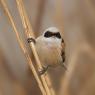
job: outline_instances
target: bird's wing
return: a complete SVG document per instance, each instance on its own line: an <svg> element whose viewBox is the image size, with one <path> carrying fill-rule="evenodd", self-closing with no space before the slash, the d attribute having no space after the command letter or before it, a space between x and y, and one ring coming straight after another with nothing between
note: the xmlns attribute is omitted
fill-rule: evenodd
<svg viewBox="0 0 95 95"><path fill-rule="evenodd" d="M61 53L62 59L63 63L62 61L62 65L66 70L67 68L64 63L65 61L65 44L63 38L61 44L62 48Z"/></svg>
<svg viewBox="0 0 95 95"><path fill-rule="evenodd" d="M62 48L61 53L61 55L64 63L65 59L65 44L63 38L61 44Z"/></svg>

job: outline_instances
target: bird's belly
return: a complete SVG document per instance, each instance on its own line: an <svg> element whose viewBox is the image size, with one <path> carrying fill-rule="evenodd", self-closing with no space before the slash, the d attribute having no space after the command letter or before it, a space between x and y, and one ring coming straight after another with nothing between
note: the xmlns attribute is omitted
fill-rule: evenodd
<svg viewBox="0 0 95 95"><path fill-rule="evenodd" d="M41 61L43 65L56 66L60 64L62 60L61 56L61 52L59 47L49 46L50 45L42 47L41 47L37 49L38 54Z"/></svg>

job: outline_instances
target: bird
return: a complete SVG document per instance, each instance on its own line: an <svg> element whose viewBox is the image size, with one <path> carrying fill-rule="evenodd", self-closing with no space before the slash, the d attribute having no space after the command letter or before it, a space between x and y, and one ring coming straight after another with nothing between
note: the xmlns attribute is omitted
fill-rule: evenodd
<svg viewBox="0 0 95 95"><path fill-rule="evenodd" d="M28 41L28 43L34 42L36 49L37 52L39 57L42 64L43 69L39 71L41 76L43 74L48 70L49 67L56 67L60 65L61 66L65 68L66 69L67 69L64 63L65 61L65 44L64 40L61 35L59 29L55 27L50 27L46 29L42 34L43 35L38 36L36 39L32 38L33 37L27 39Z"/></svg>

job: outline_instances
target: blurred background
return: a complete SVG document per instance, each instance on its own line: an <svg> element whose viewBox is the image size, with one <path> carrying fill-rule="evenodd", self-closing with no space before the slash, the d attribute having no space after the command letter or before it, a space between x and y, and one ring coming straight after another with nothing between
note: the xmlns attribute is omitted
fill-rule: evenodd
<svg viewBox="0 0 95 95"><path fill-rule="evenodd" d="M95 42L95 0L23 0L30 22L34 31L35 36L37 37L42 34L45 29L49 27L54 26L60 29L61 34L65 41L66 47L65 52L66 50L66 64L68 68L66 72L62 67L53 68L48 70L48 73L50 77L52 85L55 91L56 95L95 95ZM0 1L0 95L42 95L33 74L30 69L27 63L27 61L20 47L16 38L16 36L7 16L1 3ZM32 57L32 53L30 48L28 43L27 45L27 39L24 33L24 31L19 13L17 7L16 0L6 0L9 9L11 13L17 28L19 32L19 34L25 44L25 46Z"/></svg>

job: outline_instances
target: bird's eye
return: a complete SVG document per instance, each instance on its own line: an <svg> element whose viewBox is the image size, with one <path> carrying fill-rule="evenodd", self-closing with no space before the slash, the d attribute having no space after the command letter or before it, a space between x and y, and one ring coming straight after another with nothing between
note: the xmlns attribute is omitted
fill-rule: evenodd
<svg viewBox="0 0 95 95"><path fill-rule="evenodd" d="M57 33L55 34L57 38L61 38L61 37L60 33Z"/></svg>
<svg viewBox="0 0 95 95"><path fill-rule="evenodd" d="M47 38L52 36L52 33L48 31L44 34L44 37L48 37Z"/></svg>

